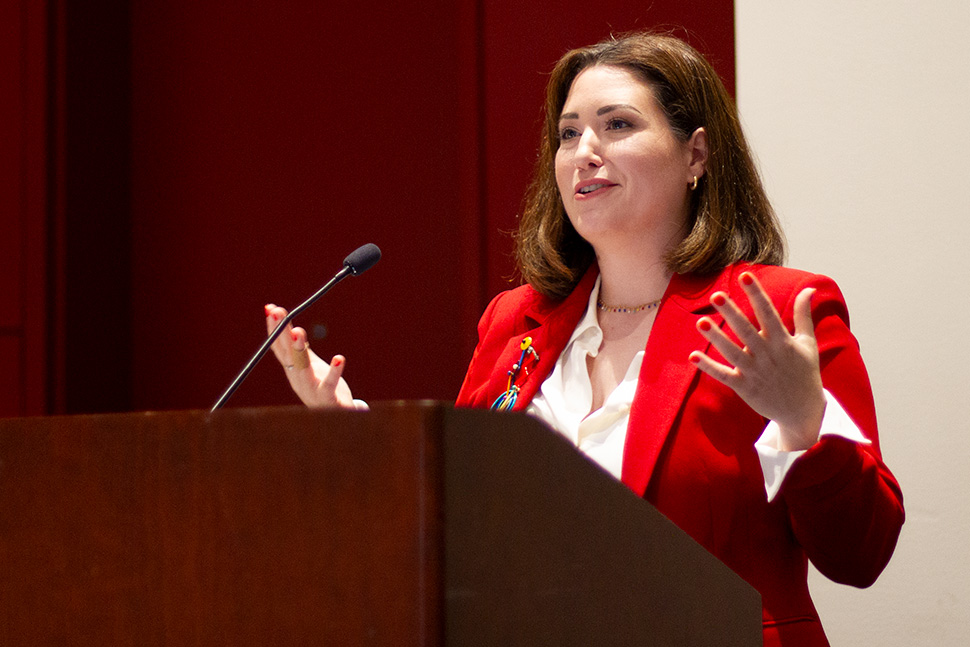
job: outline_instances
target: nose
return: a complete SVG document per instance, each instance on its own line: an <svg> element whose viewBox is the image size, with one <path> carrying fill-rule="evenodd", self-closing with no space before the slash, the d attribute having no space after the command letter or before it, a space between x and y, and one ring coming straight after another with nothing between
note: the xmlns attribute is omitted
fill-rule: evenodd
<svg viewBox="0 0 970 647"><path fill-rule="evenodd" d="M581 169L592 167L598 167L602 165L602 159L600 155L600 142L594 130L588 127L581 135L576 150L574 161L577 167Z"/></svg>

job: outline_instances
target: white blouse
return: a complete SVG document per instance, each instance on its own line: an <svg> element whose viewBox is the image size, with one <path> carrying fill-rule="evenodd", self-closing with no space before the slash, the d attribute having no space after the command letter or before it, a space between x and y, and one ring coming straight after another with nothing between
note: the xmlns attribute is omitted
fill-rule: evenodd
<svg viewBox="0 0 970 647"><path fill-rule="evenodd" d="M597 277L585 314L575 329L553 370L525 411L544 421L565 436L583 452L617 479L621 478L623 452L630 413L644 356L643 349L635 355L623 379L606 399L602 407L590 413L592 402L592 388L586 361L587 356L596 357L603 339L603 333L598 323L596 304L601 280ZM771 420L754 446L759 455L769 502L776 496L790 467L806 450L788 452L777 449L778 425ZM820 435L833 434L861 443L870 443L833 396L825 390L826 404Z"/></svg>

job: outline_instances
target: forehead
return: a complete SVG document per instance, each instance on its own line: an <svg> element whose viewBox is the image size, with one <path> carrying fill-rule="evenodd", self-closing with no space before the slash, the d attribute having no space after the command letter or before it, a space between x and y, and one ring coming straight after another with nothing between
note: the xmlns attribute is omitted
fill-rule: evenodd
<svg viewBox="0 0 970 647"><path fill-rule="evenodd" d="M605 105L616 103L623 103L653 110L657 108L655 98L651 86L634 72L624 67L603 65L595 65L582 70L573 80L562 109L562 113L573 112L586 104Z"/></svg>

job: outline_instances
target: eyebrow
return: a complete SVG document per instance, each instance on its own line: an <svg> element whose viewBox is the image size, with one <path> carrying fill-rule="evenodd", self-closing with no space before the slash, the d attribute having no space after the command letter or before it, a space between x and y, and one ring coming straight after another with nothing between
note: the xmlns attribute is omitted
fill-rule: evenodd
<svg viewBox="0 0 970 647"><path fill-rule="evenodd" d="M637 108L629 104L612 104L599 108L596 112L597 117L619 109L629 109L639 114L642 114ZM560 117L560 121L574 119L578 119L579 115L575 112L568 113L563 113Z"/></svg>

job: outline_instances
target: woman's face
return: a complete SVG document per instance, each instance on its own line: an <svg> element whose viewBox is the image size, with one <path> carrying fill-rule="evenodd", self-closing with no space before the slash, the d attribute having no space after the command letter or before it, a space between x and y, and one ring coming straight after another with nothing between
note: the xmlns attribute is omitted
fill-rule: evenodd
<svg viewBox="0 0 970 647"><path fill-rule="evenodd" d="M689 142L682 142L673 133L649 86L624 67L594 66L583 70L573 81L562 112L559 125L560 142L555 159L556 180L567 214L578 233L599 252L601 245L613 241L636 242L636 238L682 237L689 203L688 188L694 175L703 175L696 165L697 152L693 136Z"/></svg>

